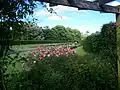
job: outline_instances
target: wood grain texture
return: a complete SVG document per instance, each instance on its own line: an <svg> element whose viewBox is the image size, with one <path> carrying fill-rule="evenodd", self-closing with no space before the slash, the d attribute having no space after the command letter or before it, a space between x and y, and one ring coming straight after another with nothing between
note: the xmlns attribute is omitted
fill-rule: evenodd
<svg viewBox="0 0 120 90"><path fill-rule="evenodd" d="M99 3L100 2L93 2L82 0L37 0L35 1L40 1L49 3L52 5L50 6L62 5L66 6L75 7L79 9L77 10L82 10L80 9L84 10L82 9L87 10L91 10L103 12L108 13L120 13L120 10L117 8L113 6L105 5L102 6L102 9L101 7ZM105 0L105 2L103 3L109 2L114 0Z"/></svg>

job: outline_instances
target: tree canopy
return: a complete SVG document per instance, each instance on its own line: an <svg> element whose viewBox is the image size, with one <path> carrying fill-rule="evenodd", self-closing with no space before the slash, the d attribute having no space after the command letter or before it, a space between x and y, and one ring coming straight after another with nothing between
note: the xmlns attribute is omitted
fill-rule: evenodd
<svg viewBox="0 0 120 90"><path fill-rule="evenodd" d="M12 27L11 25L12 29L10 32L11 32L10 36L11 34L11 40L53 40L57 41L55 40L64 41L80 41L81 39L81 33L80 31L76 29L72 29L68 27L65 27L61 25L56 25L55 27L51 28L47 27L49 26L44 27L40 27L36 24L32 23L20 22L22 23L14 23L13 21Z"/></svg>
<svg viewBox="0 0 120 90"><path fill-rule="evenodd" d="M86 51L90 53L95 53L95 54L100 52L101 51L109 50L114 51L116 47L116 29L114 25L114 23L107 23L109 24L104 24L102 28L100 33L98 32L97 32L93 34L92 34L85 39L84 41L84 45L83 46Z"/></svg>
<svg viewBox="0 0 120 90"><path fill-rule="evenodd" d="M21 21L24 17L25 19L27 15L31 15L33 14L33 10L35 7L36 6L34 1L32 0L26 0L28 1L24 0L0 0L0 87L1 85L0 90L6 90L5 80L4 76L6 68L4 68L8 65L4 62L6 61L3 59L6 55L8 50L9 50L9 40L11 36L11 25L12 23L10 22L17 22L17 23Z"/></svg>

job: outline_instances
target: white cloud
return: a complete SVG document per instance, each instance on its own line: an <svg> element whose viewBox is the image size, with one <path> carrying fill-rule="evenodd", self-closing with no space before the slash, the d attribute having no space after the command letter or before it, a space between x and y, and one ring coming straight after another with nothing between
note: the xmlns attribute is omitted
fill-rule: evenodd
<svg viewBox="0 0 120 90"><path fill-rule="evenodd" d="M45 16L46 18L46 15L48 19L51 20L64 20L68 19L68 16L65 15L66 10L67 11L71 13L74 12L74 11L80 13L78 12L82 13L86 13L88 11L84 10L79 10L76 8L65 6L60 5L52 7L55 11L57 14L56 16L56 14L52 14L45 9L45 8L38 10L34 13L34 17L39 18L40 17L44 17ZM46 3L46 5L48 8L49 9L50 8L48 3L47 5ZM57 16L58 15L60 16ZM62 17L62 18L61 19L61 17ZM71 16L71 18L72 18L72 17ZM70 19L70 18L69 17L69 19Z"/></svg>
<svg viewBox="0 0 120 90"><path fill-rule="evenodd" d="M35 17L46 16L48 16L52 14L50 13L46 10L42 9L43 10L39 10L36 12L34 14Z"/></svg>
<svg viewBox="0 0 120 90"><path fill-rule="evenodd" d="M116 1L114 1L109 3L106 5L116 6L120 5L120 2Z"/></svg>
<svg viewBox="0 0 120 90"><path fill-rule="evenodd" d="M66 11L71 12L75 12L73 11L77 12L86 13L88 11L84 10L78 10L77 8L65 6L59 5L52 8L56 11L56 12L60 14L66 12Z"/></svg>
<svg viewBox="0 0 120 90"><path fill-rule="evenodd" d="M65 16L60 17L60 16L53 15L47 19L52 20L65 20L69 18Z"/></svg>
<svg viewBox="0 0 120 90"><path fill-rule="evenodd" d="M113 1L108 3L107 4L107 5L116 6L120 5L120 2L118 1ZM94 0L85 0L88 1L96 1Z"/></svg>
<svg viewBox="0 0 120 90"><path fill-rule="evenodd" d="M38 18L41 17L47 16L48 20L62 20L71 19L63 14L63 13L67 11L79 11L75 8L65 6L57 5L59 6L52 7L55 11L56 13L57 11L57 15L53 13L52 14L46 10L44 9L37 10L34 14L34 17ZM47 6L49 8L48 6L50 5L48 3ZM83 12L84 12L84 11L83 10ZM62 15L61 16L61 14L62 14ZM60 16L57 16L58 15Z"/></svg>
<svg viewBox="0 0 120 90"><path fill-rule="evenodd" d="M59 5L51 7L49 7L49 3L46 4L46 5L48 9L53 8L57 13L61 13L60 14L65 12L66 11L72 11L70 12L75 11L82 12L86 12L86 10L79 10L76 8L67 6Z"/></svg>
<svg viewBox="0 0 120 90"><path fill-rule="evenodd" d="M40 10L34 13L34 17L38 18L43 16L47 16L48 20L65 20L69 18L67 16L63 16L59 14L58 15L60 16L55 15L57 14L52 14L47 11L48 10L41 9L43 10Z"/></svg>
<svg viewBox="0 0 120 90"><path fill-rule="evenodd" d="M78 9L76 8L65 6L58 5L58 6L53 7L54 10L59 13L62 13L66 11L78 11Z"/></svg>

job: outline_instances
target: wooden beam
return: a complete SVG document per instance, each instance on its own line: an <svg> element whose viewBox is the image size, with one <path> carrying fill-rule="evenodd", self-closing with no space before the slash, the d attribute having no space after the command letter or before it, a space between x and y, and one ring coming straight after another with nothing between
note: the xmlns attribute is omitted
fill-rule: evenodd
<svg viewBox="0 0 120 90"><path fill-rule="evenodd" d="M114 1L116 0L96 0L93 2L97 2L101 5L103 5L110 2Z"/></svg>
<svg viewBox="0 0 120 90"><path fill-rule="evenodd" d="M67 6L74 7L78 8L79 10L83 9L86 10L90 10L99 11L107 13L120 13L120 11L116 8L112 6L107 5L103 5L104 9L104 12L102 8L101 10L101 7L100 7L98 2L93 2L81 0L34 0L36 1L40 1L50 3L50 4L61 5Z"/></svg>

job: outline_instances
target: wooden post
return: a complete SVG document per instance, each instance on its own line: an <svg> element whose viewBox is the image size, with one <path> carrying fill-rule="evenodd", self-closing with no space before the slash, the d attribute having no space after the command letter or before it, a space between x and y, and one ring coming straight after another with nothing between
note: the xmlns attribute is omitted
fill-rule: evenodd
<svg viewBox="0 0 120 90"><path fill-rule="evenodd" d="M118 64L118 90L120 90L120 44L119 43L120 41L118 37L120 37L118 35L120 35L120 32L117 31L120 30L119 28L120 24L120 14L116 14L116 28L117 34L116 33L117 37L117 51L118 59L117 64L118 62L117 66Z"/></svg>
<svg viewBox="0 0 120 90"><path fill-rule="evenodd" d="M116 20L117 28L120 24L120 14L116 14Z"/></svg>

